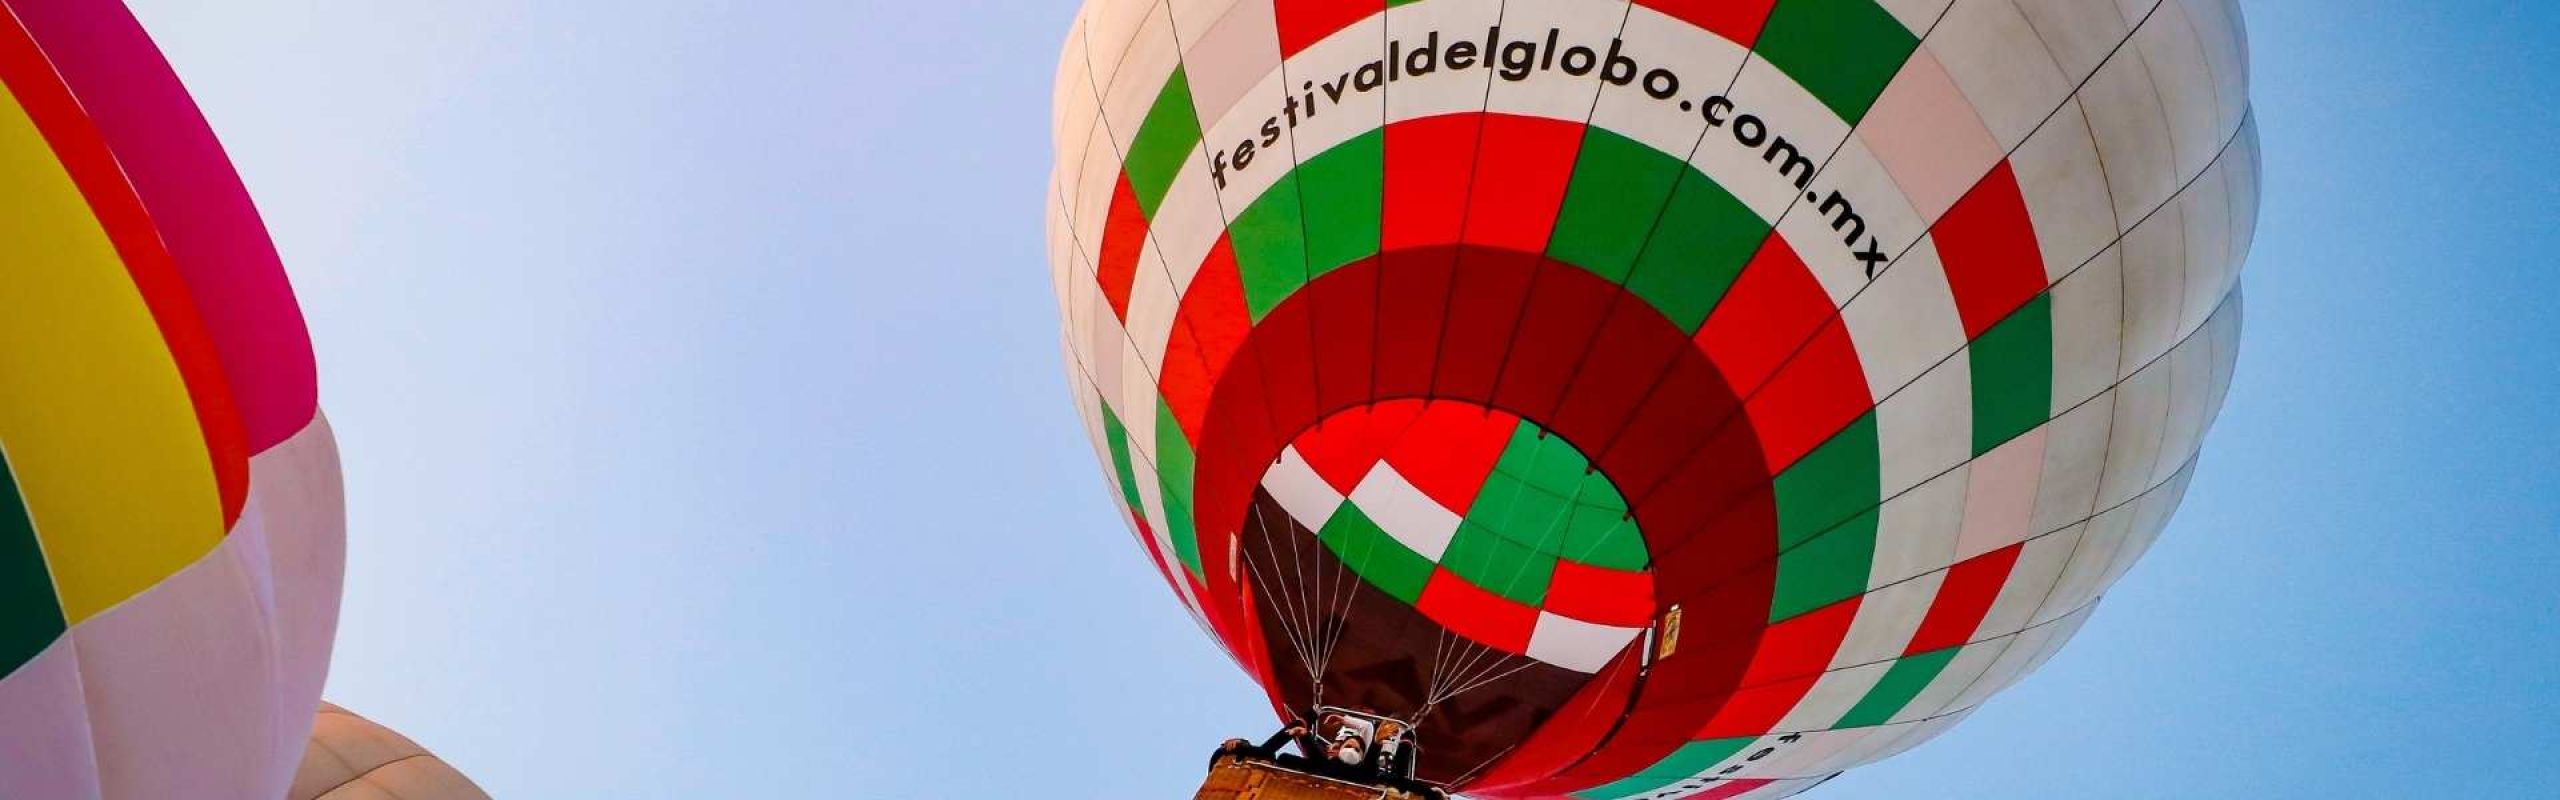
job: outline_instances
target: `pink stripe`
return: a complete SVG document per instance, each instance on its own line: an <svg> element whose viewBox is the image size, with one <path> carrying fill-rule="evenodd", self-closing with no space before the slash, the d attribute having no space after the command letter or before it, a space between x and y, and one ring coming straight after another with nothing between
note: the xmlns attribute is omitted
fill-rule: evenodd
<svg viewBox="0 0 2560 800"><path fill-rule="evenodd" d="M195 104L139 23L121 3L92 0L0 0L24 25L94 122L126 173L172 255L213 341L254 451L262 451L302 430L316 410L316 374L307 330L271 239L235 170Z"/></svg>

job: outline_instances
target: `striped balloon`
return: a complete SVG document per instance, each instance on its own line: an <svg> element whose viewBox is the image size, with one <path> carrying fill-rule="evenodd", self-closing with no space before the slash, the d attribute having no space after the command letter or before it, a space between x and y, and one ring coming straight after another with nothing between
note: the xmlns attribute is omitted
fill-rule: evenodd
<svg viewBox="0 0 2560 800"><path fill-rule="evenodd" d="M2228 0L1090 0L1068 34L1056 89L1049 245L1073 396L1138 541L1177 596L1286 715L1333 704L1417 721L1423 777L1484 797L1783 797L1932 738L2051 656L2167 523L2228 385L2239 339L2239 269L2257 211L2258 175L2241 18Z"/></svg>
<svg viewBox="0 0 2560 800"><path fill-rule="evenodd" d="M118 3L89 0L0 0L0 85L0 350L0 798L279 798L288 786L309 733L335 627L345 550L342 499L335 442L316 407L312 354L299 310L256 209L194 104L135 19Z"/></svg>

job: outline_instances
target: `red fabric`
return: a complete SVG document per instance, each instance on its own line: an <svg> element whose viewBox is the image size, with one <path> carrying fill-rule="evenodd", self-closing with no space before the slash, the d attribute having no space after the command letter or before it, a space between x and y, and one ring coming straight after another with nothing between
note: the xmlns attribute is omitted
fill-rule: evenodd
<svg viewBox="0 0 2560 800"><path fill-rule="evenodd" d="M1539 118L1487 113L1475 168L1480 179L1471 186L1463 237L1466 243L1502 248L1524 253L1542 253L1555 224L1585 132L1582 124Z"/></svg>
<svg viewBox="0 0 2560 800"><path fill-rule="evenodd" d="M1201 440L1212 391L1250 330L1250 323L1231 242L1223 234L1204 261L1183 297L1169 341L1158 388L1188 440L1196 446Z"/></svg>
<svg viewBox="0 0 2560 800"><path fill-rule="evenodd" d="M1773 234L1762 245L1695 337L1720 369L1729 385L1746 396L1764 383L1802 343L1837 313L1807 266L1787 243Z"/></svg>
<svg viewBox="0 0 2560 800"><path fill-rule="evenodd" d="M1581 621L1610 626L1636 628L1650 625L1654 610L1654 593L1651 573L1644 571L1625 571L1581 564L1565 559L1559 560L1544 601L1544 610Z"/></svg>
<svg viewBox="0 0 2560 800"><path fill-rule="evenodd" d="M1406 436L1388 451L1387 460L1406 481L1453 513L1465 514L1520 423L1516 417L1462 403L1424 403Z"/></svg>
<svg viewBox="0 0 2560 800"><path fill-rule="evenodd" d="M1358 408L1336 414L1299 435L1293 445L1310 466L1339 493L1349 495L1383 457L1387 450L1399 442L1421 413L1421 401L1405 400Z"/></svg>
<svg viewBox="0 0 2560 800"><path fill-rule="evenodd" d="M1476 149L1484 116L1476 112L1423 118L1390 124L1384 132L1382 249L1388 251L1457 242L1467 206L1465 201L1476 170Z"/></svg>
<svg viewBox="0 0 2560 800"><path fill-rule="evenodd" d="M1874 407L1862 366L1846 326L1835 315L1747 402L1752 425L1759 435L1768 474L1777 475Z"/></svg>
<svg viewBox="0 0 2560 800"><path fill-rule="evenodd" d="M1115 315L1125 323L1129 298L1140 258L1149 234L1148 222L1125 172L1118 179L1108 214L1096 265L1096 278Z"/></svg>
<svg viewBox="0 0 2560 800"><path fill-rule="evenodd" d="M1777 0L1638 0L1638 4L1713 32L1745 47L1753 45Z"/></svg>
<svg viewBox="0 0 2560 800"><path fill-rule="evenodd" d="M1384 10L1385 0L1275 0L1274 7L1281 51L1284 58L1292 56L1338 31Z"/></svg>
<svg viewBox="0 0 2560 800"><path fill-rule="evenodd" d="M1525 654L1536 625L1537 610L1482 589L1444 568L1436 568L1415 605L1426 615L1452 631L1478 643L1514 654Z"/></svg>
<svg viewBox="0 0 2560 800"><path fill-rule="evenodd" d="M1861 598L1853 598L1772 626L1764 635L1741 687L1694 736L1703 739L1757 736L1770 732L1816 685L1844 640L1861 604Z"/></svg>
<svg viewBox="0 0 2560 800"><path fill-rule="evenodd" d="M1936 245L1968 339L1975 339L2048 286L2043 259L2029 213L2011 165L2004 160L1952 206L1930 231Z"/></svg>
<svg viewBox="0 0 2560 800"><path fill-rule="evenodd" d="M1917 655L1967 644L1992 607L2025 545L2020 543L1960 563L1950 569L1926 616L1905 651L1905 655Z"/></svg>

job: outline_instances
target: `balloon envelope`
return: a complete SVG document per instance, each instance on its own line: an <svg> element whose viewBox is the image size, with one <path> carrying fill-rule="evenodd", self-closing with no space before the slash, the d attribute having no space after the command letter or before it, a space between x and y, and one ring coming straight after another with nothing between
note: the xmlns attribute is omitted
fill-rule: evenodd
<svg viewBox="0 0 2560 800"><path fill-rule="evenodd" d="M486 793L450 765L405 736L336 705L323 702L314 722L311 739L285 800L490 800Z"/></svg>
<svg viewBox="0 0 2560 800"><path fill-rule="evenodd" d="M1056 87L1049 245L1073 397L1136 538L1174 593L1285 714L1329 703L1416 721L1423 775L1485 797L1780 797L1930 739L2050 657L2167 523L2228 385L2240 331L2237 280L2257 209L2257 162L2240 17L2229 0L1367 0L1088 0L1068 34Z"/></svg>
<svg viewBox="0 0 2560 800"><path fill-rule="evenodd" d="M119 3L81 0L0 0L0 243L0 797L192 797L270 800L283 794L308 734L334 633L344 556L342 499L335 445L316 405L311 352L300 313L256 211L197 109L139 25Z"/></svg>

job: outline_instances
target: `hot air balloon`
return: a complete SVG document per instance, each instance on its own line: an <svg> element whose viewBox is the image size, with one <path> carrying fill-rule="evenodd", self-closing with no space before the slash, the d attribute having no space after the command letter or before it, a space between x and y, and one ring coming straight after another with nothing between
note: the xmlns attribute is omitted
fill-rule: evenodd
<svg viewBox="0 0 2560 800"><path fill-rule="evenodd" d="M298 307L258 214L199 111L136 20L118 3L89 0L0 0L0 263L0 796L15 798L204 798L270 800L283 796L308 737L335 630L344 558L343 506L336 448L316 403L312 352Z"/></svg>
<svg viewBox="0 0 2560 800"><path fill-rule="evenodd" d="M336 705L323 702L316 717L309 747L302 755L301 765L284 800L490 800L487 794L457 770L407 737Z"/></svg>
<svg viewBox="0 0 2560 800"><path fill-rule="evenodd" d="M2226 0L1087 0L1068 34L1057 82L1048 240L1073 398L1136 539L1174 594L1288 718L1329 710L1410 725L1418 778L1481 798L1775 798L1934 738L2051 656L2164 528L2231 379L2241 319L2237 279L2259 200L2241 17Z"/></svg>

